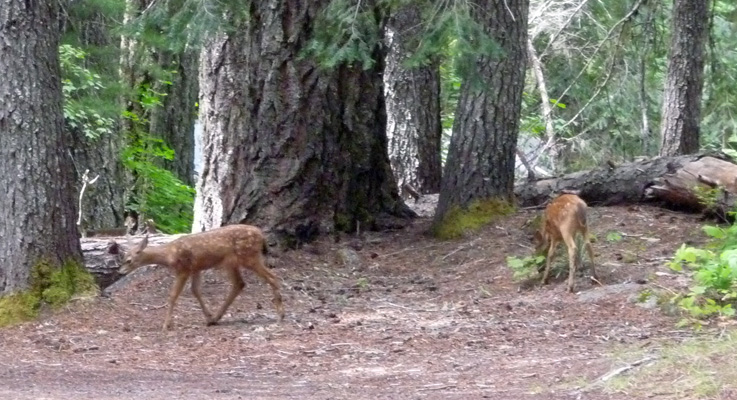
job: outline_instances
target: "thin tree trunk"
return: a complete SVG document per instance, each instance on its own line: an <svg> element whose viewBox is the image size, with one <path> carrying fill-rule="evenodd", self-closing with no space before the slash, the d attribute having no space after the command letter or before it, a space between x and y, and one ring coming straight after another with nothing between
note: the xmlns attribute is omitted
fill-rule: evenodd
<svg viewBox="0 0 737 400"><path fill-rule="evenodd" d="M106 228L122 226L124 219L124 206L123 195L125 185L121 184L124 180L124 172L120 157L123 139L117 132L95 139L87 138L81 130L66 125L66 128L74 138L71 150L75 173L76 192L78 196L83 185L82 178L85 170L90 170L90 179L98 177L94 183L85 188L81 211L81 230ZM67 17L72 19L63 24L71 29L68 33L77 34L83 47L89 53L85 60L89 69L103 75L113 75L118 73L118 63L109 63L108 55L117 53L119 44L117 36L113 36L110 26L113 18L100 11L96 11L90 14L82 13L85 19L77 20L78 14Z"/></svg>
<svg viewBox="0 0 737 400"><path fill-rule="evenodd" d="M387 34L386 41L388 49L384 79L387 110L387 134L389 142L389 155L395 178L401 189L407 183L422 193L436 193L440 190L441 174L441 140L442 130L440 114L440 84L439 63L435 60L426 65L410 68L403 64L407 60L409 51L417 44L422 27L420 11L418 5L406 5L394 14L387 25Z"/></svg>
<svg viewBox="0 0 737 400"><path fill-rule="evenodd" d="M194 123L196 115L195 105L198 94L198 54L192 50L187 49L180 54L174 54L169 51L159 51L157 63L162 68L176 71L172 76L171 85L164 85L157 83L158 91L167 94L162 99L163 105L152 110L150 121L150 133L164 140L167 145L175 151L175 160L164 162L164 167L172 172L187 185L194 185Z"/></svg>
<svg viewBox="0 0 737 400"><path fill-rule="evenodd" d="M674 0L672 27L672 35L668 60L668 72L664 94L661 130L662 140L660 155L675 155L696 153L699 149L700 131L700 117L704 70L704 50L707 34L709 0Z"/></svg>
<svg viewBox="0 0 737 400"><path fill-rule="evenodd" d="M474 79L482 79L483 90L477 90L473 84L464 82L457 111L435 219L436 223L441 222L446 213L453 207L466 207L474 200L480 199L497 198L513 201L515 156L527 59L527 23L529 4L528 0L488 0L479 2L473 10L474 16L501 48L504 56L480 56L476 63L479 75Z"/></svg>
<svg viewBox="0 0 737 400"><path fill-rule="evenodd" d="M545 133L546 143L541 151L532 158L529 171L533 171L538 164L543 153L547 153L548 158L550 161L550 168L552 172L556 173L560 154L560 147L557 142L557 138L553 124L553 110L547 89L545 78L541 61L538 57L531 38L527 37L527 49L531 67L535 77L541 101L541 109L545 126Z"/></svg>
<svg viewBox="0 0 737 400"><path fill-rule="evenodd" d="M76 222L76 202L74 196L73 169L67 147L71 139L65 135L62 107L62 96L58 50L59 40L58 3L54 1L45 2L12 0L0 0L0 132L0 214L0 294L24 288L29 284L31 267L42 260L57 265L68 261L81 262L82 258Z"/></svg>
<svg viewBox="0 0 737 400"><path fill-rule="evenodd" d="M333 231L381 228L394 223L393 216L406 216L408 210L399 198L387 155L386 120L381 73L384 65L380 62L366 70L359 66L342 65L331 71L319 70L312 60L297 58L310 36L314 15L328 0L308 2L290 0L279 2L250 2L249 21L230 34L218 36L204 47L201 60L200 79L200 113L204 129L203 170L197 185L193 231L197 232L230 223L246 222L257 225L291 243L307 241L319 234ZM376 49L374 60L383 60L383 55Z"/></svg>

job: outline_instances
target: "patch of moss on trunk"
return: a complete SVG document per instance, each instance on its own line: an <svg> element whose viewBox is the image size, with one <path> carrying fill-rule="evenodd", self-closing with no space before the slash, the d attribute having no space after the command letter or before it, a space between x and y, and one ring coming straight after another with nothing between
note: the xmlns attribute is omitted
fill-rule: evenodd
<svg viewBox="0 0 737 400"><path fill-rule="evenodd" d="M29 289L11 294L0 298L0 326L10 325L35 318L43 306L47 305L53 308L57 308L65 304L76 295L94 295L99 291L94 278L83 266L75 262L67 262L60 266L54 266L51 262L41 261L31 269L31 284Z"/></svg>
<svg viewBox="0 0 737 400"><path fill-rule="evenodd" d="M515 207L508 202L502 199L490 198L492 199L475 200L466 208L455 206L448 211L442 221L434 226L432 232L435 237L443 240L456 239L461 237L467 232L472 232L493 221L499 217L510 215L515 211Z"/></svg>

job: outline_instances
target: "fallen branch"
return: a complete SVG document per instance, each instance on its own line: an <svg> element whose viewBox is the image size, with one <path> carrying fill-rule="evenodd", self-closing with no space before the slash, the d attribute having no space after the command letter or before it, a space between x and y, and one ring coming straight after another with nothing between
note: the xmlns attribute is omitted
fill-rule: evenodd
<svg viewBox="0 0 737 400"><path fill-rule="evenodd" d="M654 360L655 360L659 357L653 357L649 356L634 362L622 367L618 368L607 373L598 378L595 383L602 383L607 381L632 369Z"/></svg>

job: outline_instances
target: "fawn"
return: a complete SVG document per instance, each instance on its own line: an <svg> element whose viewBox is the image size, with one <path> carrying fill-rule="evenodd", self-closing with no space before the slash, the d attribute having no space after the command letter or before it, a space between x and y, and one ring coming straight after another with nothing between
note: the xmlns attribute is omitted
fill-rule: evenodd
<svg viewBox="0 0 737 400"><path fill-rule="evenodd" d="M245 286L239 269L250 269L270 285L273 293L273 302L280 319L284 319L284 311L280 289L276 276L267 269L264 256L267 249L265 239L260 228L248 225L230 225L203 232L183 236L163 245L148 247L148 234L140 243L127 253L123 253L123 261L119 271L123 274L129 273L142 266L154 264L167 267L175 274L175 281L170 291L167 312L163 326L164 331L170 328L174 306L187 280L192 277L191 291L199 303L205 316L207 325L214 325L220 320L228 308ZM230 291L221 307L213 318L201 296L201 271L215 267L224 271L231 283ZM119 245L113 241L108 249L111 254L119 254L121 250Z"/></svg>
<svg viewBox="0 0 737 400"><path fill-rule="evenodd" d="M546 284L557 245L562 241L566 244L568 250L569 264L568 292L573 292L574 280L576 268L576 248L575 237L577 233L581 234L592 264L591 269L592 277L596 279L593 250L588 237L587 216L587 204L575 194L564 194L553 200L545 209L542 224L539 231L535 232L535 240L538 254L547 249L546 265L541 284Z"/></svg>

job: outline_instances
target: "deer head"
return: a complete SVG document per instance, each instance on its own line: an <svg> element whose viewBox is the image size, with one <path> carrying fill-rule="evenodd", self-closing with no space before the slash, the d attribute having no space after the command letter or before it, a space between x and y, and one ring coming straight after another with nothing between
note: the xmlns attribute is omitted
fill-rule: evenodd
<svg viewBox="0 0 737 400"><path fill-rule="evenodd" d="M123 259L119 271L122 274L127 274L133 271L143 265L146 265L143 259L144 251L148 244L148 235L146 235L142 241L136 246L131 246L131 250L125 252L117 242L111 241L108 247L108 252L111 254L121 254Z"/></svg>

